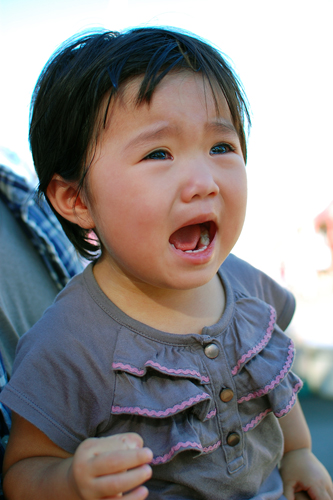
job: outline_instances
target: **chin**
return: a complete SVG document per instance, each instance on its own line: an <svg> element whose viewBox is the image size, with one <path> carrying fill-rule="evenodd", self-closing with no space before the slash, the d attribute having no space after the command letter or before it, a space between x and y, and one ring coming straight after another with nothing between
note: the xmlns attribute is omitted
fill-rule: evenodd
<svg viewBox="0 0 333 500"><path fill-rule="evenodd" d="M186 276L181 277L179 274L175 277L175 279L164 287L172 290L180 290L178 291L185 290L183 291L199 288L204 286L212 280L218 271L218 267L215 271L207 272L207 269L202 272L202 270L197 270L193 272Z"/></svg>

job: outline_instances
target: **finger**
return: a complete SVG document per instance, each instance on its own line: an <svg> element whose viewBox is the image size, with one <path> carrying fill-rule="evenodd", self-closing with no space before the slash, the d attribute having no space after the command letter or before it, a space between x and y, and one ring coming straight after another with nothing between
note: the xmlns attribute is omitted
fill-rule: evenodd
<svg viewBox="0 0 333 500"><path fill-rule="evenodd" d="M287 500L295 500L295 498L294 489L292 485L284 483L284 489L283 493Z"/></svg>
<svg viewBox="0 0 333 500"><path fill-rule="evenodd" d="M123 495L121 495L121 498L125 500L145 500L147 497L149 493L148 489L144 486L141 486L133 490L129 493L127 493Z"/></svg>
<svg viewBox="0 0 333 500"><path fill-rule="evenodd" d="M142 500L146 499L149 493L148 489L144 486L140 486L140 487L127 494L123 495L122 499L123 498L126 500Z"/></svg>
<svg viewBox="0 0 333 500"><path fill-rule="evenodd" d="M152 477L152 468L148 465L144 465L125 472L101 476L94 479L93 484L94 493L96 494L98 498L106 498L114 496L120 493L126 493L140 486L149 479Z"/></svg>
<svg viewBox="0 0 333 500"><path fill-rule="evenodd" d="M119 494L115 496L104 498L102 499L105 500L114 500L120 498L121 498L125 500L145 500L147 497L149 493L148 489L144 486L141 486L137 488L128 493L124 494Z"/></svg>
<svg viewBox="0 0 333 500"><path fill-rule="evenodd" d="M111 451L126 450L142 448L143 446L143 442L142 437L135 433L123 433L105 437L97 438L93 438L87 439L81 443L80 448L84 447L87 451L91 451L94 455L96 452Z"/></svg>
<svg viewBox="0 0 333 500"><path fill-rule="evenodd" d="M299 492L295 494L295 500L311 500L310 496L305 492Z"/></svg>
<svg viewBox="0 0 333 500"><path fill-rule="evenodd" d="M99 453L89 459L89 465L92 477L93 476L99 477L100 476L123 472L129 469L133 469L135 468L151 462L153 458L153 454L151 450L147 448L142 448L140 449L132 450L110 451L112 452L107 451L103 453Z"/></svg>
<svg viewBox="0 0 333 500"><path fill-rule="evenodd" d="M308 493L310 500L333 500L333 485L328 484L324 484L322 485L314 485L312 486L308 489Z"/></svg>
<svg viewBox="0 0 333 500"><path fill-rule="evenodd" d="M329 481L328 490L328 492L330 500L333 500L333 483L331 478Z"/></svg>
<svg viewBox="0 0 333 500"><path fill-rule="evenodd" d="M134 433L124 433L122 434L118 434L113 436L109 436L104 438L99 438L105 442L107 446L108 446L110 450L129 449L135 449L143 447L143 439L138 434Z"/></svg>
<svg viewBox="0 0 333 500"><path fill-rule="evenodd" d="M143 441L141 437L134 433L128 433L124 434L117 434L117 435L99 438L88 438L80 444L75 454L76 456L85 457L85 460L93 459L100 454L128 450L140 449L143 445Z"/></svg>
<svg viewBox="0 0 333 500"><path fill-rule="evenodd" d="M328 487L325 493L326 495L324 500L333 500L333 484L332 486L328 486Z"/></svg>

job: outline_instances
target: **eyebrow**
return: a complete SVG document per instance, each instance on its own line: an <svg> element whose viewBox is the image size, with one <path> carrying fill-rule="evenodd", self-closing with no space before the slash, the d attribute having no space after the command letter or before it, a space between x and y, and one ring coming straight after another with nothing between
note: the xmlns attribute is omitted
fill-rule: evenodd
<svg viewBox="0 0 333 500"><path fill-rule="evenodd" d="M169 124L167 125L163 125L158 128L151 131L144 131L140 133L129 142L125 147L128 148L134 146L138 146L145 145L147 142L155 140L166 136L177 135L181 132L178 126Z"/></svg>
<svg viewBox="0 0 333 500"><path fill-rule="evenodd" d="M230 121L226 120L220 120L212 122L206 124L206 128L210 131L220 132L232 132L232 133L237 135L238 137L238 133L234 125Z"/></svg>
<svg viewBox="0 0 333 500"><path fill-rule="evenodd" d="M140 133L135 137L126 145L126 149L134 146L139 147L146 144L147 142L155 140L163 137L170 136L176 136L181 134L181 129L177 125L167 124L168 125L163 125L158 128L151 131L144 131ZM230 121L226 120L217 120L219 121L210 122L205 125L206 131L221 133L232 133L238 135L237 131L234 126Z"/></svg>

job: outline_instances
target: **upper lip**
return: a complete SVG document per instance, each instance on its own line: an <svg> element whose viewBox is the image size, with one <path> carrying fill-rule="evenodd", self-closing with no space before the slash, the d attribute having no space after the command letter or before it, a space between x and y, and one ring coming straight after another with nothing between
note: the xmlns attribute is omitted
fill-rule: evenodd
<svg viewBox="0 0 333 500"><path fill-rule="evenodd" d="M209 213L202 213L188 220L184 223L179 226L174 232L184 227L197 224L203 224L213 222L217 228L218 226L217 217L215 213L211 212Z"/></svg>

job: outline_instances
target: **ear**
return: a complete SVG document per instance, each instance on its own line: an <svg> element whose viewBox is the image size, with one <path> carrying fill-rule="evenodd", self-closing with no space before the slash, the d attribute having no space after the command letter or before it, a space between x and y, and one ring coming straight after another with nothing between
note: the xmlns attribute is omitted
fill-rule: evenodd
<svg viewBox="0 0 333 500"><path fill-rule="evenodd" d="M77 183L67 181L57 174L55 174L49 184L46 193L49 200L53 207L61 216L85 229L93 229L95 226L94 222L90 214L90 211L83 199L82 193L78 193Z"/></svg>

